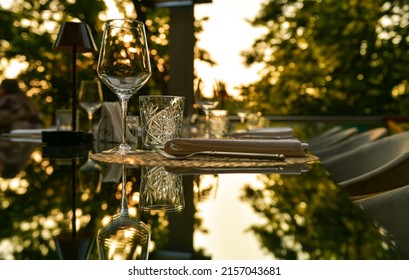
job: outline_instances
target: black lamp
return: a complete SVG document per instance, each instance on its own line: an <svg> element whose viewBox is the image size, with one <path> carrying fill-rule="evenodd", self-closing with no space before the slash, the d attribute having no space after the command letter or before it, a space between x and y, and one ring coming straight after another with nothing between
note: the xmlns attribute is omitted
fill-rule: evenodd
<svg viewBox="0 0 409 280"><path fill-rule="evenodd" d="M63 51L72 52L72 126L72 131L76 132L77 128L77 113L76 115L77 107L77 72L76 57L78 52L81 53L92 52L97 51L97 49L89 27L85 22L63 22L59 31L58 36L53 47L59 51ZM82 142L82 136L77 133L58 132L56 133L43 133L43 142L58 144L67 144L75 142Z"/></svg>
<svg viewBox="0 0 409 280"><path fill-rule="evenodd" d="M61 27L56 41L54 45L55 49L61 51L68 51L72 52L72 130L75 131L76 129L76 117L77 95L77 88L76 83L77 79L76 66L76 58L77 52L82 53L97 51L97 49L89 27L85 22L63 22Z"/></svg>

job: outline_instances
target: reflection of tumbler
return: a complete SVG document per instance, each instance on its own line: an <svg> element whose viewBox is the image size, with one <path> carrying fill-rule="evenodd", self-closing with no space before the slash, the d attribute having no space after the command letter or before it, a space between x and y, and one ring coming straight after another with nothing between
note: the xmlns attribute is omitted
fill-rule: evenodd
<svg viewBox="0 0 409 280"><path fill-rule="evenodd" d="M179 175L168 173L163 166L143 166L141 176L141 184L139 208L143 211L160 210L167 212L179 212L184 209L185 205L183 190L182 175Z"/></svg>

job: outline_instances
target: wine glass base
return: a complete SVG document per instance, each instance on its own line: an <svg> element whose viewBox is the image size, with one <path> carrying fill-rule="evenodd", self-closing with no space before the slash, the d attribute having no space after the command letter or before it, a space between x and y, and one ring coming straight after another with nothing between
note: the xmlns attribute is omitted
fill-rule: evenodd
<svg viewBox="0 0 409 280"><path fill-rule="evenodd" d="M102 151L103 154L110 154L121 155L136 154L140 154L148 152L143 150L133 148L127 144L122 144L118 147L117 147L107 150Z"/></svg>

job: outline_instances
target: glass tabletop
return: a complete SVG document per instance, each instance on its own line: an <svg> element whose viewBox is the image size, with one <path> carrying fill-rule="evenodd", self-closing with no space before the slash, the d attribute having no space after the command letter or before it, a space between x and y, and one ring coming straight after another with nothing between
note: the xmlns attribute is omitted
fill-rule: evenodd
<svg viewBox="0 0 409 280"><path fill-rule="evenodd" d="M135 216L148 227L150 235L149 259L213 259L217 260L302 259L401 259L409 256L391 236L370 220L355 206L346 192L335 184L328 173L319 162L311 162L307 164L258 168L254 167L226 168L174 168L158 164L151 166L108 163L91 160L89 156L96 147L92 145L69 147L45 147L40 144L1 140L0 213L0 259L99 259L97 247L97 234L121 208L122 185L125 185L127 204L130 214Z"/></svg>

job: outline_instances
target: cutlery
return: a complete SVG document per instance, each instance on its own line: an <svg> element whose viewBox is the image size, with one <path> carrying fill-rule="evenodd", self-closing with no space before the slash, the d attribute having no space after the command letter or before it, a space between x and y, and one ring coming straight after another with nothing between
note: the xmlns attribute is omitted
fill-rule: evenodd
<svg viewBox="0 0 409 280"><path fill-rule="evenodd" d="M150 148L154 149L157 152L164 157L169 159L180 160L192 157L192 156L199 155L222 156L233 156L237 157L258 158L269 159L279 161L284 161L286 157L282 154L272 154L250 153L240 152L218 151L201 151L195 152L185 155L180 156L172 155L157 147L153 145L150 145Z"/></svg>

